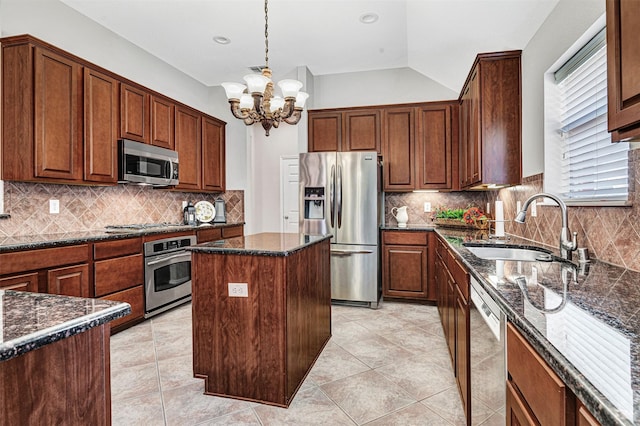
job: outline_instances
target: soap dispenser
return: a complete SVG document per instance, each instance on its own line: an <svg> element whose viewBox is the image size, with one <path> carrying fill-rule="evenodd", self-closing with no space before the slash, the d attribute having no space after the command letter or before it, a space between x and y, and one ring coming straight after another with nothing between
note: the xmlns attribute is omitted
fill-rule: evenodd
<svg viewBox="0 0 640 426"><path fill-rule="evenodd" d="M196 212L195 207L191 201L190 200L184 208L183 213L183 220L185 225L189 225L193 226L197 225L196 218Z"/></svg>

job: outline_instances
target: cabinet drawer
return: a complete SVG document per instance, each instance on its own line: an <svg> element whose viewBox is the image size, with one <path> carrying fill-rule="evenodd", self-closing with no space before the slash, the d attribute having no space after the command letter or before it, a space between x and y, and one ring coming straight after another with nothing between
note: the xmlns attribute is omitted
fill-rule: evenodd
<svg viewBox="0 0 640 426"><path fill-rule="evenodd" d="M98 242L94 244L93 251L94 260L99 260L136 254L142 254L142 238L130 238L132 239L114 240L115 241Z"/></svg>
<svg viewBox="0 0 640 426"><path fill-rule="evenodd" d="M143 262L143 258L142 254L137 254L133 255L94 262L94 274L95 298L138 285L143 284L144 279Z"/></svg>
<svg viewBox="0 0 640 426"><path fill-rule="evenodd" d="M0 289L4 290L25 291L34 292L38 292L38 273L31 273L16 276L8 277L0 279Z"/></svg>
<svg viewBox="0 0 640 426"><path fill-rule="evenodd" d="M243 226L231 226L233 227L228 227L222 228L222 238L230 238L239 236L243 236Z"/></svg>
<svg viewBox="0 0 640 426"><path fill-rule="evenodd" d="M65 265L87 262L89 259L89 250L87 244L80 245L14 252L6 253L0 255L0 275L25 272Z"/></svg>
<svg viewBox="0 0 640 426"><path fill-rule="evenodd" d="M427 246L427 232L418 232L396 231L383 231L383 243L387 244L404 245L418 245Z"/></svg>
<svg viewBox="0 0 640 426"><path fill-rule="evenodd" d="M458 286L462 294L466 301L470 300L469 299L469 294L470 290L469 277L468 273L466 269L457 259L452 256L450 260L449 267L451 274Z"/></svg>
<svg viewBox="0 0 640 426"><path fill-rule="evenodd" d="M508 371L511 381L520 393L541 425L563 425L567 422L569 402L573 405L571 392L568 392L563 382L550 368L531 345L526 341L510 322L507 326L507 349Z"/></svg>
<svg viewBox="0 0 640 426"><path fill-rule="evenodd" d="M222 239L222 228L212 228L210 229L203 229L197 231L197 243L201 243L219 240Z"/></svg>
<svg viewBox="0 0 640 426"><path fill-rule="evenodd" d="M141 285L136 287L114 293L108 296L102 297L102 299L129 303L131 306L131 313L128 315L111 322L112 329L125 323L142 319L144 315L144 295L143 286Z"/></svg>

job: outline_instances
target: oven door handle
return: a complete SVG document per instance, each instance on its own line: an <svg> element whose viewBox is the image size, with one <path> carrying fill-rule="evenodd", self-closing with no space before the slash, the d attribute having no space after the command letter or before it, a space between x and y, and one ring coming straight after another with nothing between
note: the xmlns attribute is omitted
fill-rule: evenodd
<svg viewBox="0 0 640 426"><path fill-rule="evenodd" d="M152 266L161 263L178 258L186 256L185 255L185 253L179 253L181 254L177 254L159 259L151 261L146 263L147 266Z"/></svg>

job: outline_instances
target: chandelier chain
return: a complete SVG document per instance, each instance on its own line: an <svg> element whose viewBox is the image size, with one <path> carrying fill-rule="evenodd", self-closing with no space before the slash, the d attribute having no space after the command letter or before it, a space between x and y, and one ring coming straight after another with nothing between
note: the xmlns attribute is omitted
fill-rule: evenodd
<svg viewBox="0 0 640 426"><path fill-rule="evenodd" d="M268 62L269 43L268 42L268 0L265 0L265 5L264 9L265 13L265 67L267 68L269 67Z"/></svg>

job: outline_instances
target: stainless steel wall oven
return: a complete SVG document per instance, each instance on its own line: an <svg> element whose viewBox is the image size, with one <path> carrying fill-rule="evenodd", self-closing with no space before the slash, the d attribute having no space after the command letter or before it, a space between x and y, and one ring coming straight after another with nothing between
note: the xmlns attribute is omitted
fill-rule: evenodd
<svg viewBox="0 0 640 426"><path fill-rule="evenodd" d="M191 280L191 253L184 248L196 244L196 236L184 236L162 239L148 242L144 244L145 279L145 319L153 316L191 300L192 289Z"/></svg>

